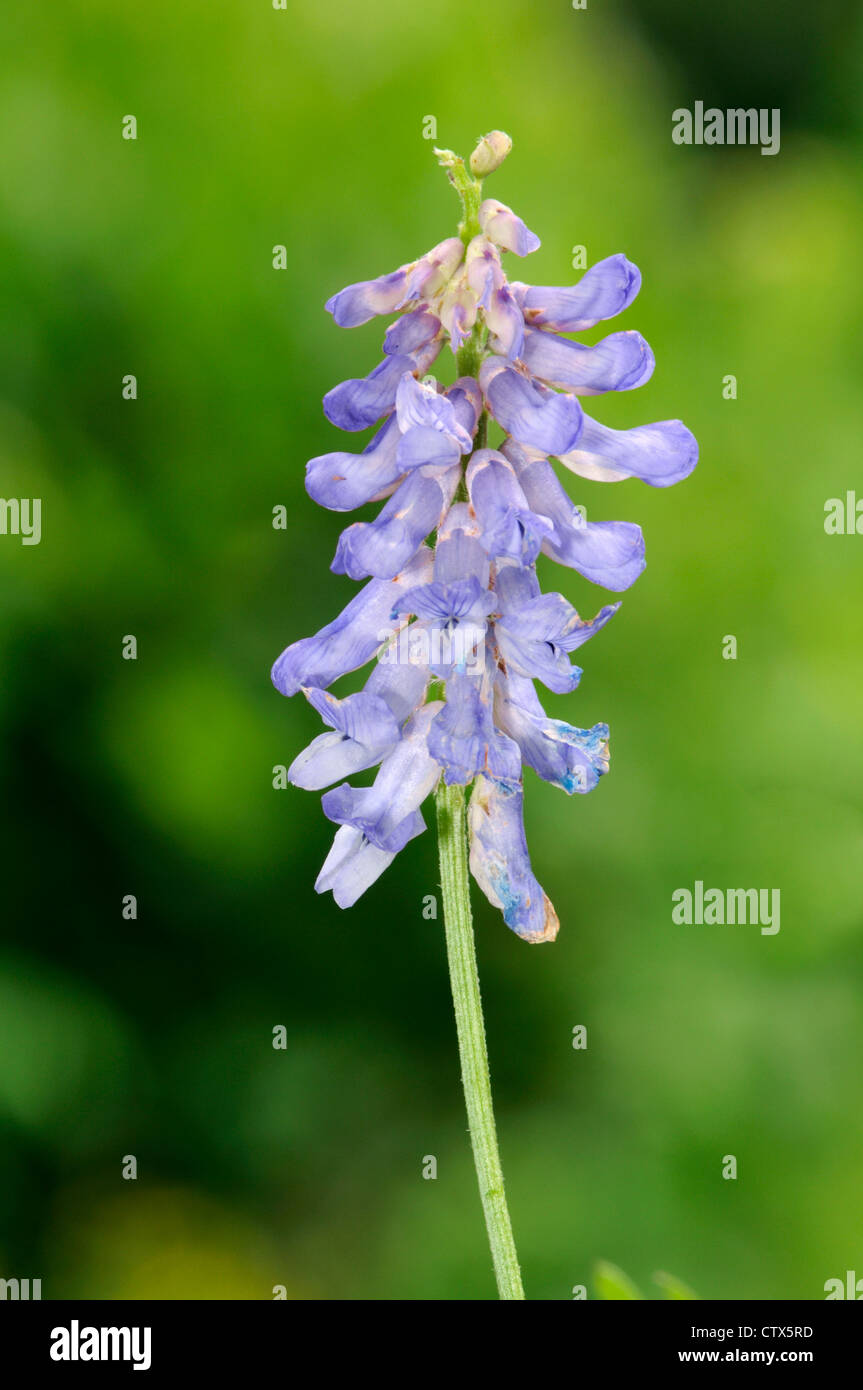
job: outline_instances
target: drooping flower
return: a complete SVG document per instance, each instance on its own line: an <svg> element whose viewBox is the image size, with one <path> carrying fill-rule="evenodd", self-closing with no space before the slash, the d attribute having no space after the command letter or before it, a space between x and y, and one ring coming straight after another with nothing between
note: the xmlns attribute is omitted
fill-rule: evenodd
<svg viewBox="0 0 863 1390"><path fill-rule="evenodd" d="M630 587L645 566L641 527L626 521L589 521L564 488L550 459L584 478L608 482L634 477L659 488L685 478L697 463L697 441L678 419L616 431L585 413L584 398L641 387L653 374L654 354L636 331L611 332L590 347L570 337L614 316L630 306L642 286L639 270L621 253L601 259L570 287L535 287L507 278L503 258L533 253L540 241L510 207L481 195L481 178L501 165L512 146L508 136L494 130L479 143L467 169L451 151L436 152L462 197L466 215L459 233L396 271L346 287L326 305L339 326L354 327L376 316L396 316L384 332L383 359L367 376L340 383L323 398L327 419L348 432L377 427L360 453L338 451L313 458L307 466L306 489L318 504L340 513L379 501L378 517L349 524L338 542L332 570L367 582L336 619L315 636L292 643L274 664L273 682L287 696L302 690L328 727L295 760L288 773L295 786L324 791L323 812L340 827L315 886L348 907L381 875L398 852L426 827L420 807L440 781L472 787L469 815L471 872L512 930L527 941L551 941L558 931L557 915L532 872L523 825L523 765L569 794L590 792L608 769L608 726L580 729L545 713L534 682L560 694L576 689L583 672L570 659L620 608L615 601L585 620L561 592L542 593L535 565L541 553L614 593ZM365 689L340 699L328 690L341 676L374 661ZM446 343L457 357L457 378L448 388L427 375ZM343 779L378 766L372 785L355 787Z"/></svg>

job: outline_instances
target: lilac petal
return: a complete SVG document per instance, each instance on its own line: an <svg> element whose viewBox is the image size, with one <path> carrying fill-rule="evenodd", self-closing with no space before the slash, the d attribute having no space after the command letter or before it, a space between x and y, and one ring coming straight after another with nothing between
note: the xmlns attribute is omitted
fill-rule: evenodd
<svg viewBox="0 0 863 1390"><path fill-rule="evenodd" d="M340 733L328 731L314 738L310 744L298 754L288 770L288 779L293 785L306 790L321 790L355 773L373 766L380 762L382 755L344 738Z"/></svg>
<svg viewBox="0 0 863 1390"><path fill-rule="evenodd" d="M398 740L400 735L398 723L388 705L382 699L366 690L339 699L325 690L313 687L303 689L306 697L325 723L345 739L362 744L369 748L384 749Z"/></svg>
<svg viewBox="0 0 863 1390"><path fill-rule="evenodd" d="M346 782L324 794L321 804L327 818L338 824L350 825L362 831L363 835L379 848L394 853L399 852L407 843L425 830L425 821L419 810L412 810L396 821L385 813L391 809L392 801L385 808L380 805L380 798L374 798L374 788L353 788Z"/></svg>
<svg viewBox="0 0 863 1390"><path fill-rule="evenodd" d="M578 283L570 287L528 287L522 301L526 322L561 332L583 331L623 311L633 302L641 287L641 274L637 267L620 253L608 257L589 268Z"/></svg>
<svg viewBox="0 0 863 1390"><path fill-rule="evenodd" d="M519 617L523 625L523 630L546 642L553 642L568 653L577 649L605 625L621 606L619 601L603 607L593 620L583 620L574 608L560 593L548 593L540 596L520 611ZM513 624L513 617L509 614L508 621Z"/></svg>
<svg viewBox="0 0 863 1390"><path fill-rule="evenodd" d="M488 239L503 249L509 250L522 257L538 249L541 244L540 240L510 208L495 199L486 199L479 208L479 223L482 231Z"/></svg>
<svg viewBox="0 0 863 1390"><path fill-rule="evenodd" d="M505 613L495 621L495 636L506 667L522 675L541 680L549 689L558 693L567 693L576 688L582 674L580 668L571 665L567 656L595 634L615 613L620 604L606 605L592 621L583 621L570 603L559 592L536 596L517 609Z"/></svg>
<svg viewBox="0 0 863 1390"><path fill-rule="evenodd" d="M492 776L518 780L521 774L521 762L517 744L494 727L490 705L491 690L488 682L475 675L455 673L448 679L446 689L446 704L432 723L428 739L429 751L441 766L446 784L467 784L479 772L486 772Z"/></svg>
<svg viewBox="0 0 863 1390"><path fill-rule="evenodd" d="M347 573L353 580L371 576L380 579L392 579L407 565L425 539L436 527L457 486L461 469L455 468L441 478L427 476L423 470L414 471L402 482L373 523L356 522L342 532L331 568L336 573Z"/></svg>
<svg viewBox="0 0 863 1390"><path fill-rule="evenodd" d="M444 624L460 621L482 621L493 610L495 603L493 594L482 586L479 578L472 577L446 584L435 581L406 590L396 601L394 614L411 614L426 621Z"/></svg>
<svg viewBox="0 0 863 1390"><path fill-rule="evenodd" d="M402 573L392 580L373 580L356 595L337 618L312 637L302 639L289 646L276 661L272 670L272 681L278 691L287 696L297 693L302 686L328 687L340 676L363 665L374 656L392 625L392 610L401 590L423 583L432 574L432 552L425 546Z"/></svg>
<svg viewBox="0 0 863 1390"><path fill-rule="evenodd" d="M557 456L563 464L581 476L602 481L616 481L626 477L634 476L654 487L668 487L692 473L698 458L698 444L690 430L677 419L621 430L613 430L584 415L584 427L576 449Z"/></svg>
<svg viewBox="0 0 863 1390"><path fill-rule="evenodd" d="M441 326L439 318L423 306L404 314L388 328L384 338L383 349L387 355L398 355L409 354L431 342L439 333Z"/></svg>
<svg viewBox="0 0 863 1390"><path fill-rule="evenodd" d="M436 339L411 353L386 356L366 378L350 379L338 385L324 396L323 405L325 415L337 427L350 431L356 431L372 425L395 406L398 386L405 374L424 374L439 354L443 343Z"/></svg>
<svg viewBox="0 0 863 1390"><path fill-rule="evenodd" d="M627 589L645 568L644 541L640 527L632 523L615 521L588 523L563 489L551 465L544 459L528 459L511 441L504 450L514 467L526 500L532 510L549 521L553 527L553 533L542 538L542 550L558 562L575 569L593 582L617 592Z"/></svg>
<svg viewBox="0 0 863 1390"><path fill-rule="evenodd" d="M392 355L384 358L367 377L346 380L330 390L323 398L324 413L331 423L346 431L358 431L371 425L393 408L399 383L403 376L413 370L413 359L407 355Z"/></svg>
<svg viewBox="0 0 863 1390"><path fill-rule="evenodd" d="M395 853L385 851L370 843L360 830L345 824L337 831L330 851L315 883L315 890L319 893L331 891L336 902L343 909L352 906L367 889L375 882L394 859Z"/></svg>
<svg viewBox="0 0 863 1390"><path fill-rule="evenodd" d="M441 708L441 702L435 701L423 707L406 725L403 737L384 760L373 785L365 788L353 788L347 783L326 793L322 799L322 806L328 818L343 824L351 824L382 850L396 852L426 827L418 808L439 781L440 768L428 752L427 737L431 721Z"/></svg>
<svg viewBox="0 0 863 1390"><path fill-rule="evenodd" d="M439 314L444 328L449 335L452 350L455 354L470 334L476 321L478 306L478 298L469 283L466 273L463 269L450 282L440 302Z"/></svg>
<svg viewBox="0 0 863 1390"><path fill-rule="evenodd" d="M365 691L384 702L400 726L412 714L423 701L430 676L428 668L422 665L391 659L390 653L397 649L397 643L383 652L365 685Z"/></svg>
<svg viewBox="0 0 863 1390"><path fill-rule="evenodd" d="M493 292L485 312L486 320L491 336L491 345L494 351L509 359L521 357L524 338L524 321L522 313L509 286L504 285Z"/></svg>
<svg viewBox="0 0 863 1390"><path fill-rule="evenodd" d="M359 326L377 315L386 315L402 307L410 300L434 294L445 285L461 261L465 249L459 237L444 240L416 262L408 263L395 271L372 280L358 282L347 287L327 301L326 306L338 325L344 327Z"/></svg>
<svg viewBox="0 0 863 1390"><path fill-rule="evenodd" d="M553 530L552 524L546 517L534 514L511 465L501 453L486 449L475 451L468 467L466 480L472 504L481 529L480 541L492 558L508 557L529 565L536 559L542 544Z"/></svg>
<svg viewBox="0 0 863 1390"><path fill-rule="evenodd" d="M435 549L434 578L437 583L450 586L460 580L476 578L479 582L479 589L484 592L489 586L489 558L479 539L479 526L467 503L461 502L451 506L443 523L438 531Z"/></svg>
<svg viewBox="0 0 863 1390"><path fill-rule="evenodd" d="M376 765L401 736L399 726L388 706L375 696L360 692L340 701L323 690L308 688L303 692L334 731L319 736L294 760L287 774L293 785L309 790L320 790L347 776Z"/></svg>
<svg viewBox="0 0 863 1390"><path fill-rule="evenodd" d="M514 369L500 365L502 358L488 358L481 367L481 382L494 417L506 432L522 443L531 445L548 454L571 451L578 441L581 430L582 410L574 396L557 394L527 379Z"/></svg>
<svg viewBox="0 0 863 1390"><path fill-rule="evenodd" d="M487 309L494 291L506 284L506 278L504 274L498 249L483 235L474 236L467 249L465 264L466 279L479 307Z"/></svg>
<svg viewBox="0 0 863 1390"><path fill-rule="evenodd" d="M438 430L457 441L461 452L469 452L472 445L471 433L459 423L454 400L445 395L438 393L434 387L420 383L409 372L404 374L398 384L395 400L399 428L405 433L415 427Z"/></svg>
<svg viewBox="0 0 863 1390"><path fill-rule="evenodd" d="M580 395L593 395L611 391L633 389L645 383L651 377L656 361L649 346L640 334L634 331L619 332L609 335L593 346L589 347L541 329L526 329L521 357L524 363L535 377L552 385L569 389Z"/></svg>
<svg viewBox="0 0 863 1390"><path fill-rule="evenodd" d="M449 281L460 264L464 255L464 245L459 237L451 237L443 240L416 263L409 271L404 303L414 299L427 299L438 293Z"/></svg>
<svg viewBox="0 0 863 1390"><path fill-rule="evenodd" d="M396 271L371 280L355 283L342 290L328 300L325 307L333 316L337 324L342 327L354 327L365 323L377 315L385 315L393 312L403 300L407 284L409 267L405 266Z"/></svg>
<svg viewBox="0 0 863 1390"><path fill-rule="evenodd" d="M504 614L516 612L541 594L538 578L534 567L520 565L516 563L505 563L497 567L495 590L498 602L498 610Z"/></svg>
<svg viewBox="0 0 863 1390"><path fill-rule="evenodd" d="M463 436L458 436L462 443L463 451L468 454L473 446L473 439L483 407L482 393L476 380L470 377L459 377L445 392L447 399L451 401L456 421L463 431L469 441L465 447Z"/></svg>
<svg viewBox="0 0 863 1390"><path fill-rule="evenodd" d="M601 723L588 730L576 728L562 721L550 718L543 709L531 681L521 676L511 674L497 682L493 715L498 727L517 742L523 759L545 780L560 787L568 793L586 793L595 787L601 775L608 771L608 725Z"/></svg>
<svg viewBox="0 0 863 1390"><path fill-rule="evenodd" d="M397 463L400 473L425 466L440 468L450 468L457 464L461 456L459 445L453 435L445 433L438 429L425 426L412 426L401 436L397 448Z"/></svg>
<svg viewBox="0 0 863 1390"><path fill-rule="evenodd" d="M519 782L496 781L479 775L471 797L468 816L471 843L470 866L474 878L491 903L502 910L505 922L520 937L534 943L553 941L560 925L554 908L534 876L530 864L522 817L523 790Z"/></svg>
<svg viewBox="0 0 863 1390"><path fill-rule="evenodd" d="M384 491L394 485L405 470L398 460L398 450L401 437L394 417L390 417L360 454L335 452L313 458L307 463L305 486L310 497L320 505L336 511L348 511L379 498Z"/></svg>
<svg viewBox="0 0 863 1390"><path fill-rule="evenodd" d="M408 630L418 646L421 642L422 658L437 678L446 680L455 671L469 671L474 676L482 671L485 659L485 640L488 616L496 606L495 596L474 576L447 584L435 582L406 591L398 601L398 609L400 614L414 614L419 621Z"/></svg>

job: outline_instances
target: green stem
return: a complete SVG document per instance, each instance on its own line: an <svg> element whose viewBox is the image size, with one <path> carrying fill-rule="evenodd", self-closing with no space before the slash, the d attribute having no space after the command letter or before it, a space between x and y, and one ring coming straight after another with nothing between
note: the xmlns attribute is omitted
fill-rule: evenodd
<svg viewBox="0 0 863 1390"><path fill-rule="evenodd" d="M436 798L443 907L449 968L469 1129L499 1295L500 1299L521 1300L525 1298L505 1194L492 1102L491 1085L471 914L464 788L446 785L441 781Z"/></svg>
<svg viewBox="0 0 863 1390"><path fill-rule="evenodd" d="M452 151L435 149L440 164L446 169L449 178L458 193L462 204L463 220L459 227L459 234L466 246L480 232L479 217L479 210L482 200L482 180L474 178L469 172L462 158Z"/></svg>

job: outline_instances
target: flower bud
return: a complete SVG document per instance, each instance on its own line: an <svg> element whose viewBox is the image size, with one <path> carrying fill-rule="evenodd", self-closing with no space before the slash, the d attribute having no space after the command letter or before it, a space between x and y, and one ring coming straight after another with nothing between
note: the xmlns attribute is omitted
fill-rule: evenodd
<svg viewBox="0 0 863 1390"><path fill-rule="evenodd" d="M470 168L474 176L481 178L495 171L502 163L509 153L512 147L512 139L502 131L494 130L482 138L470 157Z"/></svg>

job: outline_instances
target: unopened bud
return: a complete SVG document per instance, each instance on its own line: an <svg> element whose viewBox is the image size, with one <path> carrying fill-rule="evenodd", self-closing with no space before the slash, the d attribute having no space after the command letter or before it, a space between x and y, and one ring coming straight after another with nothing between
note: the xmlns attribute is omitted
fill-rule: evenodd
<svg viewBox="0 0 863 1390"><path fill-rule="evenodd" d="M481 178L495 171L500 166L511 150L512 146L512 140L505 132L494 130L482 138L470 157L470 168L474 176Z"/></svg>

